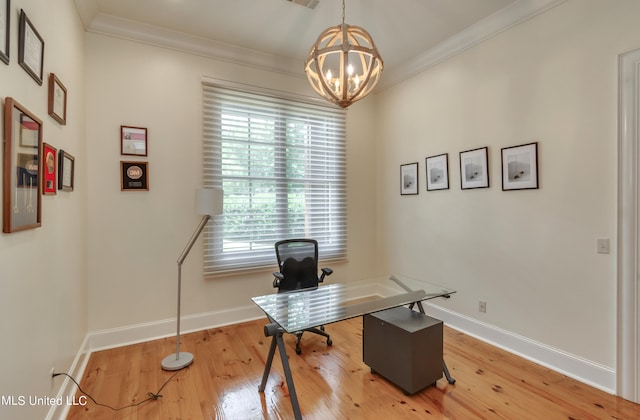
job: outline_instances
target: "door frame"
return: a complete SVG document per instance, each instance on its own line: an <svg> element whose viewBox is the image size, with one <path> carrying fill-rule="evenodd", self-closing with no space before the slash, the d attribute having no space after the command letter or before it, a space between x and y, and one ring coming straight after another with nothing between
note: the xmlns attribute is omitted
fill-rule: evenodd
<svg viewBox="0 0 640 420"><path fill-rule="evenodd" d="M640 272L638 263L640 252L639 243L640 237L638 229L640 221L639 216L638 189L640 185L638 175L640 161L638 153L640 142L639 135L640 113L640 49L619 55L619 62L618 181L618 206L617 317L616 395L634 402L640 402L640 361L639 354L640 348L639 295L638 281Z"/></svg>

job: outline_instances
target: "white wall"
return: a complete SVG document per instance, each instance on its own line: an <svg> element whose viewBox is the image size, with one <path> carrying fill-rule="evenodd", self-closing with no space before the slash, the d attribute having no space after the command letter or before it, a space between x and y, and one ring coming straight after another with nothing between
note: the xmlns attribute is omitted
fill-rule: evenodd
<svg viewBox="0 0 640 420"><path fill-rule="evenodd" d="M441 305L460 314L519 335L611 369L615 369L616 290L617 88L618 54L640 47L640 1L570 0L461 54L379 95L377 103L379 151L378 229L382 235L384 270L429 279L458 289L456 296ZM530 142L539 141L539 190L501 192L501 148ZM491 188L462 191L460 187L459 152L488 145ZM449 152L450 191L425 191L425 157ZM420 161L420 195L399 197L399 164ZM596 238L610 238L612 247L610 255L596 254ZM487 301L487 314L478 313L478 300Z"/></svg>
<svg viewBox="0 0 640 420"><path fill-rule="evenodd" d="M58 372L68 370L86 334L87 328L86 283L87 272L86 237L86 204L87 184L86 180L84 50L84 31L72 0L13 0L10 26L11 40L9 65L0 62L0 98L12 97L43 121L43 140L56 148L66 150L76 158L75 190L42 197L42 227L32 230L0 235L0 335L2 342L0 349L0 396L54 396L62 380L57 378L55 388L51 389L49 371L54 366ZM44 82L41 87L18 65L18 15L22 7L45 42ZM51 71L57 75L68 91L67 125L60 125L47 114L48 76ZM43 418L48 410L47 406L31 406L21 407L0 406L0 418L23 419Z"/></svg>
<svg viewBox="0 0 640 420"><path fill-rule="evenodd" d="M177 276L176 260L199 221L193 207L194 189L201 185L202 105L201 80L203 76L311 95L311 90L301 68L301 76L297 78L97 34L87 34L87 72L88 182L91 187L88 193L89 213L89 331L96 331L174 318ZM336 271L331 280L340 281L365 278L375 274L375 184L373 128L369 127L372 102L363 101L348 112L348 224L349 262L331 266ZM253 307L249 297L272 292L272 270L205 280L202 275L202 245L200 240L183 265L183 315L199 314L243 307ZM120 192L119 162L128 158L120 155L119 136L120 125L148 127L148 157L150 176L150 192Z"/></svg>

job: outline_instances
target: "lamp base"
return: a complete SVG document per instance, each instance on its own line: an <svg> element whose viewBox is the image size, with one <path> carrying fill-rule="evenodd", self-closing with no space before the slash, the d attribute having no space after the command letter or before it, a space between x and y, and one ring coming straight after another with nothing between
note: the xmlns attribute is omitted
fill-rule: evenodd
<svg viewBox="0 0 640 420"><path fill-rule="evenodd" d="M176 358L176 354L172 354L164 358L161 363L162 369L172 371L179 370L188 366L193 363L194 359L193 354L186 352L180 352Z"/></svg>

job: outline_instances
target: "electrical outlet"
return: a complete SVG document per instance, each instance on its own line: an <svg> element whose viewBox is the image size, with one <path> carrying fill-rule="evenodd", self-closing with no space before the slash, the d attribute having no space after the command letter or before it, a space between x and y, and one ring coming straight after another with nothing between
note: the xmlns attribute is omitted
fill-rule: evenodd
<svg viewBox="0 0 640 420"><path fill-rule="evenodd" d="M479 312L484 313L486 313L486 301L479 301L479 305L478 308Z"/></svg>
<svg viewBox="0 0 640 420"><path fill-rule="evenodd" d="M55 367L52 367L49 373L50 379L51 389L53 389L55 384L54 381L54 379Z"/></svg>

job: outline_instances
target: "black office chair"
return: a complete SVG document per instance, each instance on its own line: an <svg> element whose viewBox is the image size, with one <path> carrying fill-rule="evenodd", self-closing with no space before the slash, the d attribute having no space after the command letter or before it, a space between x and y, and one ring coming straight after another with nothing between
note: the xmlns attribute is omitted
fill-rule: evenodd
<svg viewBox="0 0 640 420"><path fill-rule="evenodd" d="M333 271L329 268L321 268L321 277L318 277L318 245L317 241L310 239L287 239L275 243L275 250L280 272L273 272L274 277L273 286L278 289L278 293L283 292L291 292L304 289L317 288L319 283L323 282L325 276L331 275ZM333 345L329 335L324 330L324 325L317 328L311 328L296 332L296 354L301 354L300 343L304 331L308 331L323 336L327 338L327 345Z"/></svg>

